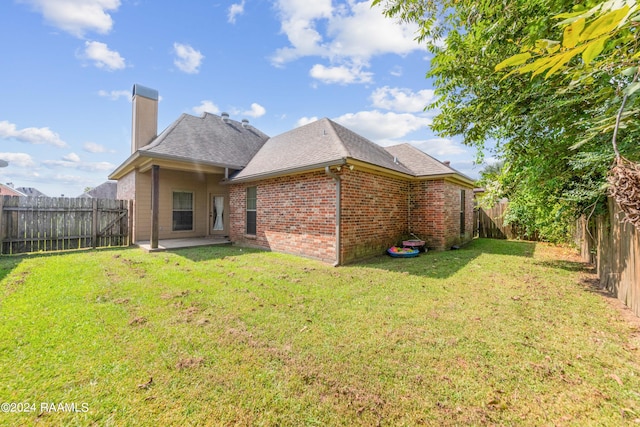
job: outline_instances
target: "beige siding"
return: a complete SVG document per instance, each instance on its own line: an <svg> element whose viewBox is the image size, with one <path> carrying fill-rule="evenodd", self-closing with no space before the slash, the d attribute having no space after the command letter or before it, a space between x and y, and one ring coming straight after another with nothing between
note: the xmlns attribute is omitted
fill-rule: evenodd
<svg viewBox="0 0 640 427"><path fill-rule="evenodd" d="M221 195L225 197L225 212L229 212L227 187L219 184L224 175L213 175L176 171L160 168L159 222L159 238L164 239L194 237L202 237L212 234L210 231L212 227L210 215L211 195ZM149 241L151 231L151 171L144 173L137 172L135 206L135 221L136 225L135 236L135 241ZM193 222L194 226L192 231L172 231L173 201L173 191L189 192L193 193L194 206ZM229 215L225 215L226 228L224 232L219 234L228 235L228 219Z"/></svg>

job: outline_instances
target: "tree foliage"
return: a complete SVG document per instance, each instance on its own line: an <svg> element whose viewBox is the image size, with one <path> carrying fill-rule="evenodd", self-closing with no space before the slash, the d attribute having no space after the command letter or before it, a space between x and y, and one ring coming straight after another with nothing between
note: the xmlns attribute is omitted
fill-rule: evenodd
<svg viewBox="0 0 640 427"><path fill-rule="evenodd" d="M438 98L434 106L438 110L433 127L441 136L461 136L465 144L483 149L488 141L496 142L495 154L504 161L501 178L503 194L511 199L512 219L538 228L543 223L566 222L579 212L592 212L595 203L604 201L606 177L615 155L611 145L611 119L618 111L622 94L619 84L630 80L622 72L630 67L625 61L634 56L635 30L633 13L620 18L623 12L607 15L615 8L593 1L577 6L573 1L549 0L479 2L470 0L375 0L374 5L382 7L387 16L419 24L418 40L426 44L433 55L427 77L433 80ZM632 143L639 129L632 120L625 120L618 147L631 158L637 155L637 144ZM624 42L629 54L618 56L615 49ZM625 18L631 22L627 29L617 27ZM564 233L552 232L548 238L554 240ZM599 6L602 12L588 13Z"/></svg>
<svg viewBox="0 0 640 427"><path fill-rule="evenodd" d="M545 74L546 80L563 69L565 75L564 79L570 78L569 86L574 88L589 85L593 82L594 76L603 75L609 78L609 85L600 88L601 93L619 101L619 107L613 102L617 111L606 111L597 126L592 126L587 137L572 147L577 148L599 132L612 133L611 142L616 161L608 177L609 193L626 213L626 220L640 229L640 165L623 157L618 146L618 135L621 130L633 125L638 110L628 110L628 106L637 100L636 93L640 88L638 61L640 57L638 50L637 30L640 14L635 0L609 0L589 9L579 8L576 12L557 15L556 19L563 20L557 25L563 28L562 40L536 40L534 44L524 44L521 48L522 52L504 60L495 67L496 71L516 66L505 78L515 73L536 75ZM580 60L574 60L580 54ZM611 88L615 84L613 94Z"/></svg>

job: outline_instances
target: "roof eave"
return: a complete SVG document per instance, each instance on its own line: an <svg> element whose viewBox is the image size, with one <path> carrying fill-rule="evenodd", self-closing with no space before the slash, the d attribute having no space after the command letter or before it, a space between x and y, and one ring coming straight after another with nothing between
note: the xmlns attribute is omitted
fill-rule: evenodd
<svg viewBox="0 0 640 427"><path fill-rule="evenodd" d="M137 151L132 154L119 166L109 175L108 174L108 179L113 180L117 180L121 178L134 169L135 165L133 164L140 156L139 151Z"/></svg>
<svg viewBox="0 0 640 427"><path fill-rule="evenodd" d="M185 163L191 165L200 165L224 168L239 170L244 167L240 165L219 163L213 162L199 161L179 156L170 155L162 153L156 153L143 150L138 150L130 156L126 161L107 177L112 180L117 180L133 170L140 159L144 158L149 159L167 160L172 161Z"/></svg>
<svg viewBox="0 0 640 427"><path fill-rule="evenodd" d="M423 175L416 177L420 180L435 180L442 179L456 184L468 186L469 188L473 188L475 185L475 181L463 175L458 173L453 172L451 173L438 174L428 175Z"/></svg>
<svg viewBox="0 0 640 427"><path fill-rule="evenodd" d="M162 153L149 152L143 150L139 152L141 157L152 158L163 160L168 160L186 163L191 164L196 164L223 168L236 169L236 170L244 168L244 166L235 164L229 164L199 160L195 160L187 157L178 156Z"/></svg>
<svg viewBox="0 0 640 427"><path fill-rule="evenodd" d="M318 170L322 170L326 167L341 166L347 164L347 159L345 158L323 162L315 164L286 169L271 171L238 178L232 178L223 182L223 183L230 184L242 183L255 181L283 176L292 175Z"/></svg>

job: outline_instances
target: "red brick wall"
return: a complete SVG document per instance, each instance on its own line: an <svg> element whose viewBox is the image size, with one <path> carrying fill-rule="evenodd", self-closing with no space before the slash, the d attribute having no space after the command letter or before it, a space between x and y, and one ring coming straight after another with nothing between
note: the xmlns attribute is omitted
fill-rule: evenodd
<svg viewBox="0 0 640 427"><path fill-rule="evenodd" d="M388 247L398 244L412 232L426 240L429 247L440 250L461 244L471 239L473 226L473 189L466 189L466 208L465 236L460 236L460 186L442 180L414 182L345 168L340 172L336 172L341 178L341 262L347 263L369 256L383 253ZM335 242L336 182L322 171L287 177L282 177L245 184L233 184L230 189L230 237L233 242L314 258L329 262L336 261ZM246 236L246 190L248 186L257 186L257 228L255 236Z"/></svg>
<svg viewBox="0 0 640 427"><path fill-rule="evenodd" d="M412 196L411 194L410 216L411 220L410 225L410 231L426 241L429 248L438 249L444 249L445 241L444 221L445 201L444 180L437 181L423 181L413 182L411 185Z"/></svg>
<svg viewBox="0 0 640 427"><path fill-rule="evenodd" d="M232 185L230 189L230 237L232 242L315 258L328 262L334 262L336 258L335 244L336 240L335 236L336 188L335 181L323 172L317 172L287 177L282 177L245 184ZM257 186L257 228L255 236L246 236L246 188L250 186Z"/></svg>
<svg viewBox="0 0 640 427"><path fill-rule="evenodd" d="M403 238L407 238L408 206L409 181L359 171L356 167L355 171L345 170L341 173L342 183L342 220L341 231L342 261L345 263L369 256L383 253L391 246L400 244Z"/></svg>
<svg viewBox="0 0 640 427"><path fill-rule="evenodd" d="M443 180L421 181L412 183L411 214L411 232L426 240L429 248L440 250L447 249L454 245L460 245L472 239L473 225L473 191L469 188L465 188ZM465 189L465 234L460 234L461 189Z"/></svg>

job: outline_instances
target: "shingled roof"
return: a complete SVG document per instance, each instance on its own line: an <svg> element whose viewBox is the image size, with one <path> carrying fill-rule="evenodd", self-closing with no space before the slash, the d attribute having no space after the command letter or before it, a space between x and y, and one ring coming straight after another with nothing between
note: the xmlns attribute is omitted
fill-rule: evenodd
<svg viewBox="0 0 640 427"><path fill-rule="evenodd" d="M107 181L101 184L78 196L78 198L85 198L108 199L117 199L117 182L113 181Z"/></svg>
<svg viewBox="0 0 640 427"><path fill-rule="evenodd" d="M184 160L192 162L200 162L238 169L244 167L269 137L257 129L233 120L208 113L204 113L201 117L183 114L147 146L142 147L139 151L177 160Z"/></svg>
<svg viewBox="0 0 640 427"><path fill-rule="evenodd" d="M429 176L440 175L457 174L462 175L461 173L442 162L434 158L408 143L396 145L384 148L401 162L403 165L407 167L417 176Z"/></svg>
<svg viewBox="0 0 640 427"><path fill-rule="evenodd" d="M394 157L383 148L367 139L327 118L324 118L276 136L269 139L248 164L245 168L236 174L230 181L241 181L327 166L342 164L348 158L357 160L409 175L413 175L412 171L401 164L394 162Z"/></svg>

